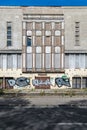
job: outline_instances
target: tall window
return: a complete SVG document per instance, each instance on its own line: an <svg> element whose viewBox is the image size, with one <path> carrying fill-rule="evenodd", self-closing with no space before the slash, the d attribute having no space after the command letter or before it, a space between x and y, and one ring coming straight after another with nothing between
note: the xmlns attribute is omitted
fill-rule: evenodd
<svg viewBox="0 0 87 130"><path fill-rule="evenodd" d="M41 66L42 68L41 63L42 62L41 55L41 48L42 47L38 46L36 48L36 68L37 70L41 70Z"/></svg>
<svg viewBox="0 0 87 130"><path fill-rule="evenodd" d="M54 68L57 69L55 70L60 69L60 47L58 46L55 47L54 60Z"/></svg>
<svg viewBox="0 0 87 130"><path fill-rule="evenodd" d="M51 68L51 46L46 46L45 49L45 68L46 70L50 70Z"/></svg>
<svg viewBox="0 0 87 130"><path fill-rule="evenodd" d="M12 23L11 22L7 22L7 46L11 46L12 44Z"/></svg>
<svg viewBox="0 0 87 130"><path fill-rule="evenodd" d="M13 63L12 64L12 59L13 59L11 54L8 54L7 57L7 67L8 69L12 69Z"/></svg>
<svg viewBox="0 0 87 130"><path fill-rule="evenodd" d="M80 45L80 22L75 22L75 45L78 46Z"/></svg>
<svg viewBox="0 0 87 130"><path fill-rule="evenodd" d="M31 37L27 37L27 46L31 46L32 45L32 41Z"/></svg>

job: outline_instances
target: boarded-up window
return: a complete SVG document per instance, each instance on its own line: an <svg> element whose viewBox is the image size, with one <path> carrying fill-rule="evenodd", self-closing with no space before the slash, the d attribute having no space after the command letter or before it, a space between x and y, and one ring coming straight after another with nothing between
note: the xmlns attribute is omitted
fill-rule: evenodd
<svg viewBox="0 0 87 130"><path fill-rule="evenodd" d="M49 36L45 37L45 45L51 45L51 38L52 37Z"/></svg>
<svg viewBox="0 0 87 130"><path fill-rule="evenodd" d="M61 37L57 36L59 37L55 36L55 46L58 45L58 47L61 43Z"/></svg>
<svg viewBox="0 0 87 130"><path fill-rule="evenodd" d="M51 23L45 23L45 29L47 30L51 30Z"/></svg>
<svg viewBox="0 0 87 130"><path fill-rule="evenodd" d="M55 25L55 30L60 30L61 28L61 22L56 22Z"/></svg>
<svg viewBox="0 0 87 130"><path fill-rule="evenodd" d="M35 77L35 80L39 83L35 85L35 88L39 89L43 89L44 88L49 89L50 87L50 83L49 85L50 79L50 77Z"/></svg>
<svg viewBox="0 0 87 130"><path fill-rule="evenodd" d="M27 68L28 70L32 70L32 53L28 53L27 56Z"/></svg>
<svg viewBox="0 0 87 130"><path fill-rule="evenodd" d="M36 27L35 25L36 30L41 30L42 26L42 24L40 23L35 23Z"/></svg>
<svg viewBox="0 0 87 130"><path fill-rule="evenodd" d="M37 47L39 45L41 45L42 41L42 40L41 36L37 36L36 39L36 43Z"/></svg>
<svg viewBox="0 0 87 130"><path fill-rule="evenodd" d="M32 30L32 22L27 22L27 30Z"/></svg>

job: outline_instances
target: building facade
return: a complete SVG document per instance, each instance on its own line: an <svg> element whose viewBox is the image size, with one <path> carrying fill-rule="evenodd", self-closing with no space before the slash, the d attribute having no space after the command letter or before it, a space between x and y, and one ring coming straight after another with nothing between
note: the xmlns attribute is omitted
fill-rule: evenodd
<svg viewBox="0 0 87 130"><path fill-rule="evenodd" d="M38 7L6 6L1 6L0 9L0 87L7 88L44 88L56 89L59 88L87 88L87 23L87 7ZM66 81L62 77L66 75L69 79L71 83L67 85Z"/></svg>

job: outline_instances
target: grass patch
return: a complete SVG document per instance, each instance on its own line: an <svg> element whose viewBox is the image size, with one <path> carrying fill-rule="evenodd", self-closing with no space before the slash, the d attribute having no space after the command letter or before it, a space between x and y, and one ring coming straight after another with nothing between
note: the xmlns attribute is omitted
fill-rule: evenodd
<svg viewBox="0 0 87 130"><path fill-rule="evenodd" d="M57 94L58 92L58 90L56 88L54 91L54 94Z"/></svg>
<svg viewBox="0 0 87 130"><path fill-rule="evenodd" d="M0 89L0 95L3 95L4 93L3 89Z"/></svg>
<svg viewBox="0 0 87 130"><path fill-rule="evenodd" d="M44 96L45 95L45 91L43 90L40 91L40 96Z"/></svg>
<svg viewBox="0 0 87 130"><path fill-rule="evenodd" d="M65 92L64 91L63 96L70 96L71 97L76 95L74 90L70 90Z"/></svg>

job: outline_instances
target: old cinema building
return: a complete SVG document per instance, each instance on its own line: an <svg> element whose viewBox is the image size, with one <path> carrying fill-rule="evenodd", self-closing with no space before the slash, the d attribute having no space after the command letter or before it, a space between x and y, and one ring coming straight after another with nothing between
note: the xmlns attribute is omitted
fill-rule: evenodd
<svg viewBox="0 0 87 130"><path fill-rule="evenodd" d="M32 88L32 87L39 88L51 88L55 89L60 87L55 83L55 79L60 77L61 78L65 75L67 75L70 80L70 87L77 88L86 88L87 86L87 7L22 7L8 6L6 7L0 7L0 86L4 88L17 88L21 87L23 88L27 87ZM61 88L68 87L68 86L61 85Z"/></svg>

